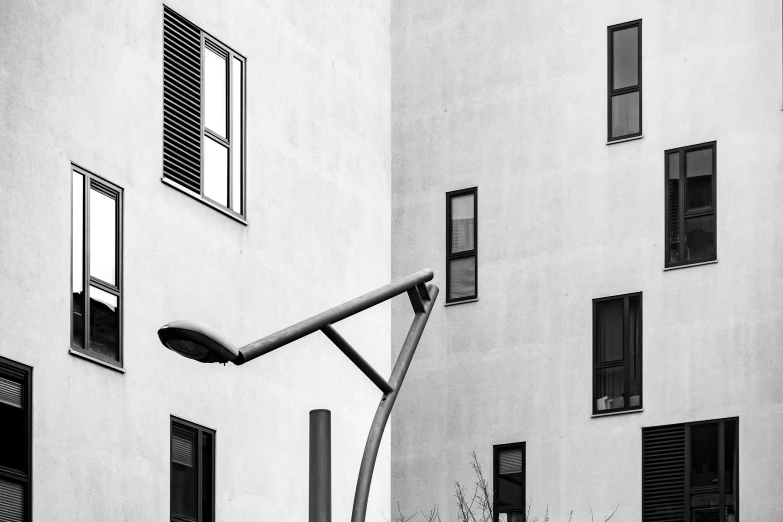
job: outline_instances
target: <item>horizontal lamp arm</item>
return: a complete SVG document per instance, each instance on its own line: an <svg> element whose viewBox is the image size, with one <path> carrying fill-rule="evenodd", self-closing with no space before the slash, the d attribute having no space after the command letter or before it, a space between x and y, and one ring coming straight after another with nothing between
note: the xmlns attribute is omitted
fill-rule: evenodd
<svg viewBox="0 0 783 522"><path fill-rule="evenodd" d="M352 300L272 334L251 343L239 349L239 356L232 361L238 365L242 364L274 350L312 333L369 308L425 283L433 278L433 272L429 269L423 269Z"/></svg>
<svg viewBox="0 0 783 522"><path fill-rule="evenodd" d="M366 375L386 396L394 390L383 377L331 326L327 325L320 330Z"/></svg>

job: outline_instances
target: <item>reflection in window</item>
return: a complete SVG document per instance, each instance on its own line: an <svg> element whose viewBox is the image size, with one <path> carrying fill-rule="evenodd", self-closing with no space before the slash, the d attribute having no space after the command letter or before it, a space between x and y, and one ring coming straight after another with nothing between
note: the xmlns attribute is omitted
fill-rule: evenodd
<svg viewBox="0 0 783 522"><path fill-rule="evenodd" d="M666 151L666 236L667 240L666 267L717 259L716 241L715 176L716 172L715 157L716 143L710 143Z"/></svg>
<svg viewBox="0 0 783 522"><path fill-rule="evenodd" d="M102 361L121 366L121 273L119 269L121 254L121 189L77 166L73 166L72 239L72 349L90 354Z"/></svg>
<svg viewBox="0 0 783 522"><path fill-rule="evenodd" d="M593 414L608 410L624 410L641 408L642 360L641 354L642 342L642 322L641 293L618 297L598 299L594 301L594 401Z"/></svg>
<svg viewBox="0 0 783 522"><path fill-rule="evenodd" d="M477 189L474 188L447 193L447 303L477 298L477 221L476 217L477 199Z"/></svg>
<svg viewBox="0 0 783 522"><path fill-rule="evenodd" d="M212 131L221 136L226 137L226 119L227 114L226 109L227 103L226 82L227 69L225 56L216 52L207 45L205 56L204 88L205 126Z"/></svg>
<svg viewBox="0 0 783 522"><path fill-rule="evenodd" d="M641 20L609 27L609 73L610 77L608 90L609 120L608 141L640 136L642 132L641 83Z"/></svg>

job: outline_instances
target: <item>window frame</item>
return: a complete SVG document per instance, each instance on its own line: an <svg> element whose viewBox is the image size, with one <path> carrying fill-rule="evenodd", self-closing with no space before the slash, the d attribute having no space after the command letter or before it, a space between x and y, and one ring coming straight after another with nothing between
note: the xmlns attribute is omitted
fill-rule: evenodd
<svg viewBox="0 0 783 522"><path fill-rule="evenodd" d="M717 213L717 141L712 141L664 150L664 207L665 225L664 254L665 268L672 268L712 262L717 260L717 242L718 236ZM685 159L688 152L712 149L712 209L687 212L685 208L686 198L686 168ZM714 243L714 256L685 261L685 249L686 245L685 230L685 219L713 215L715 232ZM670 233L669 198L669 154L678 153L678 159L679 177L677 217L678 228L680 232L679 247L679 262L671 264L669 255Z"/></svg>
<svg viewBox="0 0 783 522"><path fill-rule="evenodd" d="M643 410L643 343L644 328L643 313L643 291L635 292L598 298L594 298L592 302L592 313L593 345L591 411L594 417L632 411ZM622 365L614 361L598 363L598 333L597 322L598 318L597 311L599 303L623 298L623 354ZM596 402L598 398L598 369L622 366L624 370L624 390L626 390L627 398L622 408L614 408L610 410L598 410ZM638 385L639 395L639 406L630 407L630 385L632 368L630 362L630 301L631 297L639 297L639 319L640 341L637 359L641 368Z"/></svg>
<svg viewBox="0 0 783 522"><path fill-rule="evenodd" d="M206 204L242 224L247 225L247 181L246 177L247 165L247 58L177 11L164 4L164 19L166 11L188 24L200 32L199 111L199 125L200 129L199 148L199 193L164 175L160 178L162 182ZM226 70L226 137L221 136L205 126L206 102L205 90L206 53L210 47L219 54L225 55L227 63ZM227 205L226 206L204 195L205 139L211 139L227 149L228 161ZM240 109L239 114L241 121L239 125L240 139L235 141L233 134L233 118L232 109L234 102L233 83L234 57L242 63L240 94ZM234 157L231 151L234 146L241 146L239 172L241 213L232 209ZM166 66L164 62L163 70L165 78Z"/></svg>
<svg viewBox="0 0 783 522"><path fill-rule="evenodd" d="M203 446L200 442L204 433L210 434L212 438L211 481L212 511L211 516L211 520L215 520L216 507L215 496L216 489L215 484L215 480L216 470L215 466L216 458L216 430L211 429L172 415L171 414L170 419L169 446L170 451L169 462L169 469L170 473L169 480L169 520L173 522L199 522L203 520L203 474L204 469L202 464L203 458ZM197 434L195 439L199 442L196 445L197 454L196 457L197 477L198 476L196 489L197 495L197 504L198 514L195 521L193 519L176 515L171 512L171 501L173 468L174 460L172 440L177 424L185 429L195 430Z"/></svg>
<svg viewBox="0 0 783 522"><path fill-rule="evenodd" d="M32 391L33 368L10 359L0 356L0 375L10 379L23 379L23 394L25 413L25 439L27 443L26 452L27 473L5 467L0 466L0 477L8 481L23 484L24 492L23 519L28 521L32 520L33 472L33 440L32 417L33 402Z"/></svg>
<svg viewBox="0 0 783 522"><path fill-rule="evenodd" d="M613 143L642 137L643 133L643 109L642 88L643 80L642 57L642 19L635 20L613 25L607 27L608 43L608 80L607 87L608 91L607 104L607 143ZM613 33L617 31L630 28L635 26L638 27L638 53L637 57L638 77L638 85L616 89L613 88L614 72ZM619 95L632 93L639 92L639 132L613 137L612 136L612 97Z"/></svg>
<svg viewBox="0 0 783 522"><path fill-rule="evenodd" d="M120 370L124 369L124 297L123 255L124 251L124 221L123 188L75 163L71 163L71 186L73 186L73 176L78 173L84 177L82 200L82 256L84 347L80 347L75 343L73 317L73 299L74 281L73 277L74 249L73 223L75 208L75 203L71 196L71 270L70 283L71 305L70 338L70 351L92 361ZM94 189L116 201L115 249L115 270L117 284L113 285L98 278L90 275L90 189ZM91 285L116 297L119 309L118 318L118 359L114 360L89 348L89 327L90 311L89 298Z"/></svg>
<svg viewBox="0 0 783 522"><path fill-rule="evenodd" d="M492 485L493 493L493 514L494 522L499 522L499 516L500 512L498 508L499 486L499 454L504 450L521 448L522 452L522 473L523 477L522 484L522 489L523 505L509 507L502 510L503 513L521 513L525 521L527 517L526 507L527 503L526 496L526 480L527 476L526 469L527 460L526 453L526 441L509 443L493 445L493 468L492 473L493 481Z"/></svg>
<svg viewBox="0 0 783 522"><path fill-rule="evenodd" d="M446 193L446 299L445 304L453 304L464 302L476 301L478 296L478 201L477 186L451 191ZM456 253L452 253L452 237L451 200L453 198L465 195L473 195L474 199L474 229L473 233L474 237L473 249ZM474 295L453 299L451 297L451 272L450 265L452 260L471 256L474 256L474 275L475 273L474 286Z"/></svg>

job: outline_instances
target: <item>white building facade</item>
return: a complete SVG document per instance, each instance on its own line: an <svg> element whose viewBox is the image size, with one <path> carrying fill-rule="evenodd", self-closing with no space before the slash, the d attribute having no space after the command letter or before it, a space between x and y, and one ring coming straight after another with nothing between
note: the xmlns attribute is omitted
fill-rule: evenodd
<svg viewBox="0 0 783 522"><path fill-rule="evenodd" d="M778 442L783 423L783 316L781 271L783 218L775 202L782 197L781 2L763 0L751 2L589 2L399 3L392 8L392 84L393 276L411 271L425 251L445 298L435 311L399 401L392 431L392 502L408 514L439 504L442 520L456 520L454 480L472 489L471 451L491 483L498 520L522 521L521 511L558 520L591 520L590 508L600 520L617 508L614 521L782 521L783 453ZM393 306L393 348L405 333L404 305ZM472 220L477 234L465 240L465 219Z"/></svg>
<svg viewBox="0 0 783 522"><path fill-rule="evenodd" d="M333 513L337 520L349 518L363 444L381 394L324 336L311 336L243 367L195 364L163 348L155 332L173 319L187 318L207 323L241 346L390 281L390 51L388 5L293 5L282 2L195 1L11 2L0 5L2 161L0 180L0 326L0 372L3 443L0 460L0 519L18 521L305 520L308 507L308 411L319 407L332 410ZM390 306L382 304L341 324L341 331L382 374L390 371ZM368 512L389 511L389 439L381 447ZM171 29L166 23L167 10L186 21Z"/></svg>

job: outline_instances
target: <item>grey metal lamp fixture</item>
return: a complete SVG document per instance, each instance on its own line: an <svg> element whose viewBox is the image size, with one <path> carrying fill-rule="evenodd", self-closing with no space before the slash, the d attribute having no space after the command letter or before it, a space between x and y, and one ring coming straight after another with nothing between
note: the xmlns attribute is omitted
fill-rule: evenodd
<svg viewBox="0 0 783 522"><path fill-rule="evenodd" d="M158 330L158 335L164 346L187 358L206 363L232 363L240 365L317 331L323 332L383 393L370 428L361 463L354 500L351 522L364 522L373 470L385 426L439 291L436 285L425 285L434 275L431 269L423 269L387 285L258 340L238 348L212 328L188 320L178 320L167 324ZM407 291L415 316L388 381L383 378L331 325L394 297ZM313 510L311 505L311 522L313 519Z"/></svg>

